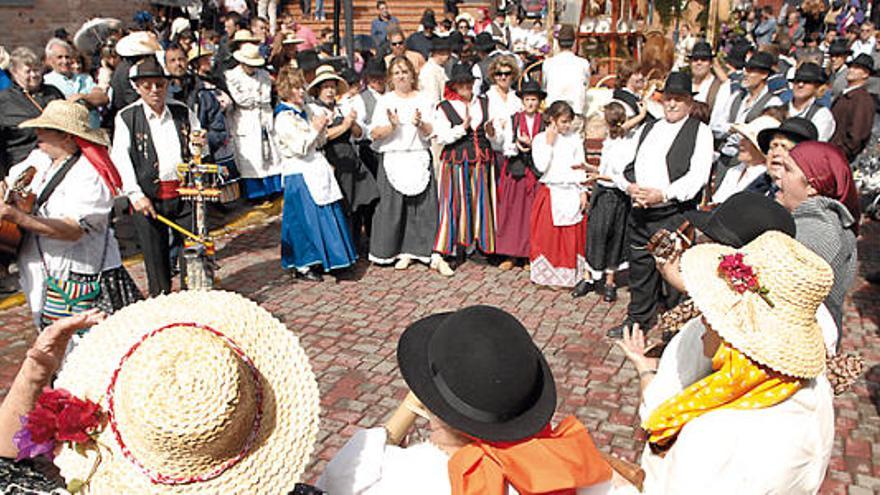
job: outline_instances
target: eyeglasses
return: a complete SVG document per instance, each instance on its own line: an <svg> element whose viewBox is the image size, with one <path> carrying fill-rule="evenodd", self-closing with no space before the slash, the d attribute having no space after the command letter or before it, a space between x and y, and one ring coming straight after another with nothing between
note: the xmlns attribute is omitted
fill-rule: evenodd
<svg viewBox="0 0 880 495"><path fill-rule="evenodd" d="M500 72L496 72L495 75L497 77L509 77L513 75L514 74L510 71L498 71Z"/></svg>
<svg viewBox="0 0 880 495"><path fill-rule="evenodd" d="M160 81L142 81L137 85L146 90L157 89L164 89L168 83L164 79Z"/></svg>
<svg viewBox="0 0 880 495"><path fill-rule="evenodd" d="M403 45L405 43L402 41L398 42L390 42L391 46L395 47Z"/></svg>

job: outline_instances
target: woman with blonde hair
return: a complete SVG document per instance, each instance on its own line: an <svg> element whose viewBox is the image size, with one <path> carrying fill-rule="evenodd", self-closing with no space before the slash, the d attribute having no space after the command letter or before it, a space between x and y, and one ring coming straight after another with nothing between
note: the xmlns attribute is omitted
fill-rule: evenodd
<svg viewBox="0 0 880 495"><path fill-rule="evenodd" d="M414 259L429 264L437 222L437 190L431 162L430 144L432 111L431 103L419 95L417 79L418 75L412 63L403 55L392 59L388 66L388 77L390 88L377 102L369 129L369 135L380 155L377 179L379 202L373 216L369 258L375 264L389 264L396 261L395 269L406 270Z"/></svg>

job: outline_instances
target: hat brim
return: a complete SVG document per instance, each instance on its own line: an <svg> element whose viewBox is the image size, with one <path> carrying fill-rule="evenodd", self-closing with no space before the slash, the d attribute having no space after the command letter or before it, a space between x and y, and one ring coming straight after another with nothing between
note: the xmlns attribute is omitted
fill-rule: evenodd
<svg viewBox="0 0 880 495"><path fill-rule="evenodd" d="M799 77L796 76L788 80L793 83L802 82L815 84L819 84L820 85L825 83L827 81L823 78L817 77L816 78L806 77Z"/></svg>
<svg viewBox="0 0 880 495"><path fill-rule="evenodd" d="M542 389L533 406L518 416L502 422L488 423L476 420L463 414L444 399L435 383L431 369L428 353L430 341L435 331L452 313L441 313L426 317L413 323L403 332L398 343L397 356L400 371L409 388L429 411L451 427L479 439L496 442L509 442L521 440L540 432L552 419L556 406L556 391L552 373L544 357L538 352L543 378Z"/></svg>
<svg viewBox="0 0 880 495"><path fill-rule="evenodd" d="M340 76L331 74L327 74L316 77L308 86L308 92L311 96L315 97L317 94L321 85L328 81L335 81L337 85L337 94L341 95L347 91L349 86L347 82Z"/></svg>
<svg viewBox="0 0 880 495"><path fill-rule="evenodd" d="M717 222L713 222L713 212L697 210L691 210L683 213L683 215L688 221L693 226L714 242L730 246L740 244L738 237L726 228Z"/></svg>
<svg viewBox="0 0 880 495"><path fill-rule="evenodd" d="M798 143L810 140L810 136L807 136L789 129L775 128L761 130L757 136L758 146L761 152L766 155L769 150L770 143L775 135L780 134L785 136L789 139L797 144Z"/></svg>
<svg viewBox="0 0 880 495"><path fill-rule="evenodd" d="M90 330L68 356L55 385L68 390L75 396L97 402L106 410L108 402L106 394L114 371L132 346L153 330L177 323L192 322L213 328L230 338L253 363L263 383L264 407L260 429L249 454L214 479L190 484L174 485L153 484L133 463L124 457L109 425L100 433L99 442L109 448L109 452L102 448L102 459L89 485L89 493L147 493L165 495L204 493L285 493L300 479L308 464L318 433L320 407L318 386L307 357L297 337L267 311L251 301L235 293L223 291L184 291L153 298L127 306ZM54 460L67 479L86 479L94 463L66 445ZM124 439L125 431L119 430Z"/></svg>
<svg viewBox="0 0 880 495"><path fill-rule="evenodd" d="M546 99L547 95L546 91L540 90L527 90L523 91L516 91L516 95L521 98L528 95L534 95L539 97L539 99Z"/></svg>
<svg viewBox="0 0 880 495"><path fill-rule="evenodd" d="M233 58L240 63L246 65L253 67L262 67L267 63L262 57L256 58L245 57L238 53L233 53Z"/></svg>
<svg viewBox="0 0 880 495"><path fill-rule="evenodd" d="M21 128L44 129L49 129L65 133L79 137L93 143L106 147L110 147L110 140L103 129L93 129L83 132L71 129L63 123L47 119L43 115L22 122L17 126Z"/></svg>
<svg viewBox="0 0 880 495"><path fill-rule="evenodd" d="M866 70L870 76L875 76L877 73L876 69L873 68L863 64L852 61L851 61L847 63L847 67L857 66L862 68Z"/></svg>

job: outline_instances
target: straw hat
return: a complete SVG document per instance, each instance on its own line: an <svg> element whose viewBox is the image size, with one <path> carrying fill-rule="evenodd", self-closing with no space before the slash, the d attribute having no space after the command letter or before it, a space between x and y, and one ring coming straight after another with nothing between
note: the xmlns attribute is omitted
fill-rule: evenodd
<svg viewBox="0 0 880 495"><path fill-rule="evenodd" d="M323 83L330 80L336 81L337 85L337 94L341 95L348 90L348 85L343 78L336 74L335 69L329 65L323 65L317 68L315 77L309 85L308 87L308 91L314 98L317 94L318 90Z"/></svg>
<svg viewBox="0 0 880 495"><path fill-rule="evenodd" d="M301 44L305 42L305 40L299 38L293 33L286 33L282 41L282 45L289 45L291 44L296 45Z"/></svg>
<svg viewBox="0 0 880 495"><path fill-rule="evenodd" d="M130 34L122 38L116 43L115 48L118 54L123 57L150 55L154 54L162 49L157 39L155 34L145 31L138 31Z"/></svg>
<svg viewBox="0 0 880 495"><path fill-rule="evenodd" d="M681 262L681 274L689 295L713 329L727 342L756 362L785 375L810 379L819 375L825 369L825 348L821 331L816 318L817 309L826 297L832 285L834 276L830 266L821 258L796 240L780 232L768 231L738 251L732 247L715 244L698 245L684 252ZM747 290L741 294L732 288L731 284L719 272L720 257L738 252L743 254L743 263L751 267L757 276L760 286L767 289L766 300L756 292Z"/></svg>
<svg viewBox="0 0 880 495"><path fill-rule="evenodd" d="M209 57L214 55L214 51L208 48L202 47L201 50L198 46L194 46L188 53L187 57L189 64L200 58L205 57Z"/></svg>
<svg viewBox="0 0 880 495"><path fill-rule="evenodd" d="M262 41L249 30L245 29L237 30L233 38L232 42L243 43L258 43Z"/></svg>
<svg viewBox="0 0 880 495"><path fill-rule="evenodd" d="M187 291L153 298L128 306L90 330L68 356L55 384L76 396L98 402L111 419L96 441L100 450L88 449L85 457L66 445L55 459L65 479L86 479L100 451L101 459L87 488L94 494L129 494L288 493L305 470L318 433L319 395L317 384L298 338L268 312L238 294L220 291Z"/></svg>
<svg viewBox="0 0 880 495"><path fill-rule="evenodd" d="M780 122L776 119L769 116L760 116L748 123L739 123L731 125L731 129L746 138L762 155L764 154L760 145L758 138L759 133L767 129L776 128L780 126Z"/></svg>
<svg viewBox="0 0 880 495"><path fill-rule="evenodd" d="M45 108L40 116L20 123L19 128L50 129L70 134L103 146L109 146L110 142L104 130L91 128L89 124L89 110L81 104L71 102L64 100L52 100Z"/></svg>
<svg viewBox="0 0 880 495"><path fill-rule="evenodd" d="M243 64L254 67L261 67L265 64L265 60L259 52L259 47L252 43L245 43L237 50L233 54L234 59Z"/></svg>

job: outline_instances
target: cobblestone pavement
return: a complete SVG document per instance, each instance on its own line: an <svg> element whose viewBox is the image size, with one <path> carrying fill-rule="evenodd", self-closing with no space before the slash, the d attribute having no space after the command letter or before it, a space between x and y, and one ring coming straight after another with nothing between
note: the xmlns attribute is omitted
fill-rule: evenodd
<svg viewBox="0 0 880 495"><path fill-rule="evenodd" d="M220 255L222 285L252 298L283 321L300 337L319 381L322 399L321 433L306 479L314 480L331 457L357 428L381 425L406 394L405 386L396 369L394 350L399 334L408 323L427 314L478 303L497 305L517 315L534 334L556 376L560 402L558 418L573 413L587 425L598 445L632 461L638 458L645 438L637 427L638 382L634 368L624 365L623 355L604 338L604 329L623 319L629 293L621 290L621 299L613 305L601 302L595 294L576 301L565 292L543 289L530 284L526 271L503 272L486 264L468 263L449 281L417 264L404 272L359 263L349 280L335 280L329 276L320 284L294 282L280 270L278 240L280 222L276 220L223 240ZM866 284L860 275L847 301L844 346L846 351L859 350L867 362L867 374L853 389L835 400L837 434L830 469L821 493L850 495L880 492L880 288ZM20 307L0 313L0 388L8 386L33 335L26 309ZM880 226L868 224L860 245L860 274L880 269ZM140 285L145 286L142 265L130 267Z"/></svg>

